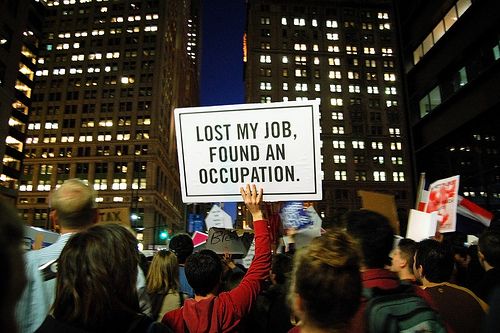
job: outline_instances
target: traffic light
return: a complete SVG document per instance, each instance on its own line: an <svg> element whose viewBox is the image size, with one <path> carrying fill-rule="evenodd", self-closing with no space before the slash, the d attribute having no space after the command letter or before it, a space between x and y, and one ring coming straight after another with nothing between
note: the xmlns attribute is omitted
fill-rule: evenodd
<svg viewBox="0 0 500 333"><path fill-rule="evenodd" d="M168 238L168 232L166 230L162 230L159 235L160 240L167 240Z"/></svg>

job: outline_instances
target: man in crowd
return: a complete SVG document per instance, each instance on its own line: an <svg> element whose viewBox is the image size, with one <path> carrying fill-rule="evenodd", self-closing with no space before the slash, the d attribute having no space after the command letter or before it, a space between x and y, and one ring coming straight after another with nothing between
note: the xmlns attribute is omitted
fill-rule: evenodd
<svg viewBox="0 0 500 333"><path fill-rule="evenodd" d="M487 305L473 293L469 290L454 284L448 283L454 268L454 263L452 249L447 245L434 240L429 239L420 242L415 255L414 266L414 271L415 275L421 282L425 292L431 296L433 302L444 320L452 329L456 333L477 331L481 325L482 321L487 309Z"/></svg>
<svg viewBox="0 0 500 333"><path fill-rule="evenodd" d="M171 239L169 243L169 249L176 255L179 265L179 273L180 291L185 294L189 295L189 297L194 297L194 293L193 289L189 284L186 277L185 270L185 264L186 260L192 253L194 249L193 241L189 235L185 234L178 234Z"/></svg>
<svg viewBox="0 0 500 333"><path fill-rule="evenodd" d="M262 189L258 192L254 184L251 189L248 184L245 190L241 187L240 192L247 207L253 218L255 237L255 256L248 271L239 285L231 291L219 293L223 269L221 260L216 254L205 251L188 256L185 266L186 276L195 293L194 299L187 299L182 308L166 313L162 321L177 332L232 332L238 329L241 321L248 313L257 296L261 289L261 284L269 273L271 254L269 228L260 208L260 204L262 200Z"/></svg>
<svg viewBox="0 0 500 333"><path fill-rule="evenodd" d="M485 272L484 276L474 288L474 292L485 302L489 302L489 298L494 288L500 284L500 232L495 230L487 230L479 237L478 246L478 257L481 265Z"/></svg>
<svg viewBox="0 0 500 333"><path fill-rule="evenodd" d="M391 263L390 270L398 275L400 280L411 283L415 283L416 279L413 273L413 265L414 255L417 247L416 242L410 239L401 239L398 243L396 247L392 250L390 254L391 258Z"/></svg>
<svg viewBox="0 0 500 333"><path fill-rule="evenodd" d="M27 284L16 310L16 317L20 333L32 333L42 324L54 301L57 269L57 261L66 243L73 234L83 230L94 224L98 221L98 212L96 207L95 194L92 188L79 179L68 179L50 195L50 218L54 228L59 231L61 235L55 243L45 248L27 252L25 256L25 270L27 278ZM141 306L146 314L150 310L150 305L145 290L145 278L143 272L139 270L137 282Z"/></svg>

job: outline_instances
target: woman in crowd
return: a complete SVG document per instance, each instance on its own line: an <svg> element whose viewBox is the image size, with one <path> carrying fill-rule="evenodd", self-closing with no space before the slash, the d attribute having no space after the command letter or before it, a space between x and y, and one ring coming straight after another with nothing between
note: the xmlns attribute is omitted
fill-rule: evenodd
<svg viewBox="0 0 500 333"><path fill-rule="evenodd" d="M152 307L152 313L153 319L160 321L166 312L173 310L182 306L184 298L188 296L180 292L179 273L178 263L176 255L172 252L168 250L160 250L154 255L147 277L147 291L150 296Z"/></svg>
<svg viewBox="0 0 500 333"><path fill-rule="evenodd" d="M332 230L313 240L310 245L296 254L289 297L293 311L299 320L298 326L290 331L296 332L346 332L351 319L358 309L361 297L360 256L354 241L345 231L337 230Z"/></svg>
<svg viewBox="0 0 500 333"><path fill-rule="evenodd" d="M128 229L116 224L99 224L72 236L64 248L58 261L56 296L51 312L42 325L36 332L42 333L75 332L91 332L95 333L106 332L150 333L155 332L170 332L167 328L140 313L136 284L139 256L136 239Z"/></svg>

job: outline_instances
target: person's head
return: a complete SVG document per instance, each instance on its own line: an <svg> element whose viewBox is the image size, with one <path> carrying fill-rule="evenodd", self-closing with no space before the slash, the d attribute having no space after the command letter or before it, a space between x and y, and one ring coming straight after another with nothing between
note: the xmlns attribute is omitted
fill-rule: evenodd
<svg viewBox="0 0 500 333"><path fill-rule="evenodd" d="M413 264L415 252L417 247L417 243L410 239L401 239L398 243L396 247L391 251L391 263L390 270L400 275L400 278L402 272L409 274L413 274Z"/></svg>
<svg viewBox="0 0 500 333"><path fill-rule="evenodd" d="M179 291L179 271L177 258L174 253L168 250L159 250L154 256L147 275L147 291L150 293L166 293L170 290Z"/></svg>
<svg viewBox="0 0 500 333"><path fill-rule="evenodd" d="M273 284L284 285L288 280L293 267L293 262L292 258L288 255L284 254L275 254L272 259L271 272L270 277Z"/></svg>
<svg viewBox="0 0 500 333"><path fill-rule="evenodd" d="M478 242L478 253L480 262L482 267L486 269L486 264L490 267L496 267L500 268L500 231L496 230L487 230L480 235Z"/></svg>
<svg viewBox="0 0 500 333"><path fill-rule="evenodd" d="M1 260L0 279L0 331L5 332L17 332L14 314L16 304L21 295L26 283L22 246L23 236L24 232L22 223L13 207L0 199L0 210L2 214L0 221L0 256Z"/></svg>
<svg viewBox="0 0 500 333"><path fill-rule="evenodd" d="M337 230L331 230L312 241L309 245L298 252L295 258L289 297L293 311L305 325L324 330L341 329L347 326L350 320L356 312L359 306L361 297L360 254L356 243L345 231Z"/></svg>
<svg viewBox="0 0 500 333"><path fill-rule="evenodd" d="M58 266L55 301L52 309L54 317L60 321L78 326L90 331L98 330L108 326L116 314L136 313L140 311L136 285L139 257L136 239L129 230L117 224L98 224L72 236L64 248L58 260Z"/></svg>
<svg viewBox="0 0 500 333"><path fill-rule="evenodd" d="M418 243L414 261L414 273L417 278L422 281L426 280L430 282L437 283L445 282L449 280L454 268L454 262L452 249L448 244L439 242L432 239L427 239Z"/></svg>
<svg viewBox="0 0 500 333"><path fill-rule="evenodd" d="M385 265L390 264L389 254L392 250L394 239L394 232L387 218L380 214L369 210L357 210L346 213L343 217L343 221L349 234L358 242L362 253L362 266L369 269L374 268L384 268Z"/></svg>
<svg viewBox="0 0 500 333"><path fill-rule="evenodd" d="M188 282L193 289L195 294L201 296L205 296L211 293L216 294L221 282L223 271L223 265L221 260L217 254L210 250L203 250L188 257L185 264L185 272Z"/></svg>
<svg viewBox="0 0 500 333"><path fill-rule="evenodd" d="M186 260L193 252L194 247L193 242L191 238L188 234L178 234L171 239L169 243L169 249L174 252L177 257L179 264L185 264Z"/></svg>
<svg viewBox="0 0 500 333"><path fill-rule="evenodd" d="M70 230L80 230L89 226L97 221L96 196L94 190L79 179L68 179L60 187L53 191L50 197L51 218L54 223L62 228Z"/></svg>

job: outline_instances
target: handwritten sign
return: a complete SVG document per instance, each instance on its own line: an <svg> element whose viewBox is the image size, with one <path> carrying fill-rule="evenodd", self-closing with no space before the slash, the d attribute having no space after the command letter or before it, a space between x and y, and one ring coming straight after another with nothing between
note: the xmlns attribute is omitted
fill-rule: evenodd
<svg viewBox="0 0 500 333"><path fill-rule="evenodd" d="M130 227L130 212L129 208L99 208L98 212L99 218L99 223L117 223L126 226Z"/></svg>
<svg viewBox="0 0 500 333"><path fill-rule="evenodd" d="M450 232L454 232L456 229L456 216L458 200L459 176L455 176L433 182L429 187L429 197L426 205L424 211L428 213L437 212L438 218L438 229L441 233Z"/></svg>
<svg viewBox="0 0 500 333"><path fill-rule="evenodd" d="M265 189L265 201L320 200L322 196L320 160L320 152L319 101L232 105L194 108L181 108L175 110L175 118L182 196L184 202L221 202L242 201L238 189L248 183L255 183Z"/></svg>
<svg viewBox="0 0 500 333"><path fill-rule="evenodd" d="M233 230L218 228L211 228L208 234L208 238L205 244L205 248L213 251L218 254L222 254L227 253L232 254L234 258L242 258L247 254L250 243L247 247L243 241L238 235L237 231Z"/></svg>

